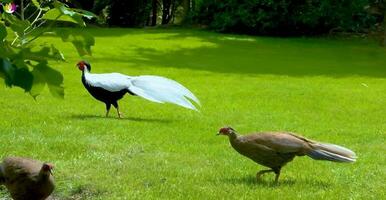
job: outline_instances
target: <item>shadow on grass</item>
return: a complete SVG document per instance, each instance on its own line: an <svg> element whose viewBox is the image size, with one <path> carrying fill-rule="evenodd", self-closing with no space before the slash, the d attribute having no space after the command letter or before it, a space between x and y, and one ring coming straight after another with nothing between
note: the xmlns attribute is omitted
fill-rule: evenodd
<svg viewBox="0 0 386 200"><path fill-rule="evenodd" d="M260 186L265 187L274 188L282 186L293 186L299 184L306 185L312 187L323 188L327 188L331 187L331 184L321 181L313 179L305 179L307 180L301 179L279 179L279 182L276 184L274 181L274 177L268 177L264 178L264 176L261 180L257 180L254 176L245 176L247 177L233 178L225 178L222 182L233 184L242 184L255 187L259 187Z"/></svg>
<svg viewBox="0 0 386 200"><path fill-rule="evenodd" d="M322 76L341 77L357 75L361 76L386 77L386 50L367 41L338 40L318 38L283 38L255 37L235 35L219 34L194 30L175 30L164 29L148 31L144 30L135 30L113 29L110 34L127 33L131 36L140 35L144 41L157 41L157 46L148 46L144 44L129 43L131 45L117 46L120 52L128 52L117 56L107 54L94 60L110 60L113 56L115 61L122 62L121 67L126 67L128 62L140 66L154 66L183 69L189 69L225 73L248 74L266 74L296 76Z"/></svg>
<svg viewBox="0 0 386 200"><path fill-rule="evenodd" d="M106 191L103 191L95 188L91 185L77 185L79 186L75 186L70 192L69 196L63 196L60 194L55 194L55 193L48 198L50 200L70 200L89 199L98 199L96 198L106 193Z"/></svg>
<svg viewBox="0 0 386 200"><path fill-rule="evenodd" d="M139 122L159 123L169 123L173 121L169 119L156 119L148 118L130 117L125 117L121 118L109 116L109 117L94 115L86 115L78 114L74 114L70 116L70 118L80 120L96 119L109 120L123 120Z"/></svg>

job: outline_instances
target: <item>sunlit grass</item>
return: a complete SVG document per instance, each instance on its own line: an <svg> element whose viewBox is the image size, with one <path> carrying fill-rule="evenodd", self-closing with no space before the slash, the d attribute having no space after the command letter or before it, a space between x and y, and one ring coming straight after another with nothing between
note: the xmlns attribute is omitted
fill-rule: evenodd
<svg viewBox="0 0 386 200"><path fill-rule="evenodd" d="M385 198L386 159L385 155L386 117L386 50L366 41L351 40L295 38L282 39L226 35L191 30L169 29L89 29L90 33L97 37L92 57L86 57L95 73L118 72L130 75L153 74L165 76L178 81L195 93L202 103L201 112L193 112L176 106L151 103L138 97L126 96L119 104L126 119L117 119L113 109L110 118L104 118L104 105L91 97L80 82L80 71L74 66L80 58L69 44L62 44L56 38L46 37L41 42L56 40L67 58L67 63L50 63L65 75L65 100L54 99L47 91L35 100L18 88L10 89L1 84L0 90L0 157L9 155L26 156L55 163L57 186L54 197L80 199L242 199L380 199ZM297 158L282 170L280 185L273 185L273 175L266 175L261 183L254 180L255 174L262 167L238 155L230 146L227 138L214 136L222 125L231 125L242 133L267 130L286 130L296 132L313 139L339 144L353 149L359 156L358 162L353 164L341 164L317 161L306 158ZM0 197L7 193L1 190Z"/></svg>

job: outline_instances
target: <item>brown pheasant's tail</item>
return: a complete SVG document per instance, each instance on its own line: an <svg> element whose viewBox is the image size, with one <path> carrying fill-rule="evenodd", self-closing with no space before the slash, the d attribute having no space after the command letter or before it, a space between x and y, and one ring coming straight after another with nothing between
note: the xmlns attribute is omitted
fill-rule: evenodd
<svg viewBox="0 0 386 200"><path fill-rule="evenodd" d="M336 162L355 162L357 157L355 153L349 149L348 149L344 147L333 144L319 143L311 143L312 149L307 155L308 156L314 159L319 160L326 160Z"/></svg>

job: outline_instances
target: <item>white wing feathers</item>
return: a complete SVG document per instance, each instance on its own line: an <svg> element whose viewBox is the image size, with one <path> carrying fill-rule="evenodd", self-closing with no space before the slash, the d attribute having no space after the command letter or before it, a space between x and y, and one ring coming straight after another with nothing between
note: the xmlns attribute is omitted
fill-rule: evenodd
<svg viewBox="0 0 386 200"><path fill-rule="evenodd" d="M95 74L92 74L87 72L86 74L85 72L85 79L87 84L94 87L98 87L102 88L111 92L116 92L124 89L128 89L131 85L131 77L129 76L118 73Z"/></svg>
<svg viewBox="0 0 386 200"><path fill-rule="evenodd" d="M195 102L196 104L200 105L200 103L196 96L186 88L177 82L173 80L158 76L145 75L141 76L132 77L117 73L103 74L95 74L85 73L86 82L92 86L96 87L100 87L112 92L119 91L123 89L127 89L139 96L148 100L159 103L172 103L193 110L197 110L191 101Z"/></svg>

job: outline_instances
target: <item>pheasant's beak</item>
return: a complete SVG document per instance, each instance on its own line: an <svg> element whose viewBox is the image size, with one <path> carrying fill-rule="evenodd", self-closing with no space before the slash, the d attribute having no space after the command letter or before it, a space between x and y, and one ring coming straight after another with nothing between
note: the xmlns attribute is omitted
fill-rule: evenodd
<svg viewBox="0 0 386 200"><path fill-rule="evenodd" d="M55 168L52 164L49 170L49 172L53 177L53 172Z"/></svg>

